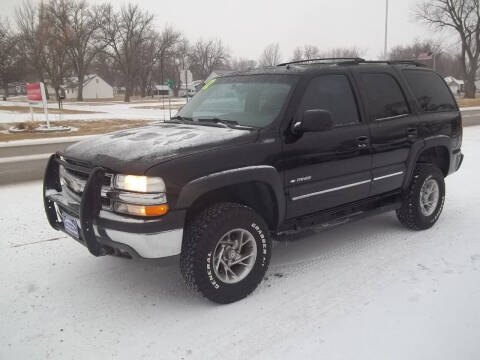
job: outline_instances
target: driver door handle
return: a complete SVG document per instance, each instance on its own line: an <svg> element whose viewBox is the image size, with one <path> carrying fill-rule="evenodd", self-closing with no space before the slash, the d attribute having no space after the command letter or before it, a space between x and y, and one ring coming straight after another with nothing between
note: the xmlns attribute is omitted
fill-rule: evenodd
<svg viewBox="0 0 480 360"><path fill-rule="evenodd" d="M360 136L356 138L356 142L358 147L360 148L364 148L368 147L369 143L369 137L367 136Z"/></svg>
<svg viewBox="0 0 480 360"><path fill-rule="evenodd" d="M417 138L418 136L418 128L414 127L410 127L412 128L407 128L407 134L408 138L413 139Z"/></svg>

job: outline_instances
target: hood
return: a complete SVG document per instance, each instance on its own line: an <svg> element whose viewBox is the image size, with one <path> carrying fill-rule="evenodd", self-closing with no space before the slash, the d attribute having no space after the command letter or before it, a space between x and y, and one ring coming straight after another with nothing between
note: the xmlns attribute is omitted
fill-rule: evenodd
<svg viewBox="0 0 480 360"><path fill-rule="evenodd" d="M220 127L167 123L160 123L144 127L128 129L90 138L72 145L65 150L65 157L88 163L92 166L102 166L117 172L137 174L143 173L152 166L176 158L186 156L202 151L215 149L231 145L253 142L257 135L256 131Z"/></svg>

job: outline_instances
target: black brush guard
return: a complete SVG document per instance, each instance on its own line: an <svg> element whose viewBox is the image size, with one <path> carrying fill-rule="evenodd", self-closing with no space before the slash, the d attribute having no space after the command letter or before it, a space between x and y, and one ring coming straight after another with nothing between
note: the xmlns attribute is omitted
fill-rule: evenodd
<svg viewBox="0 0 480 360"><path fill-rule="evenodd" d="M92 255L97 256L102 256L109 253L97 240L93 226L98 216L102 206L101 197L101 191L105 174L105 170L99 166L92 169L83 192L79 206L66 201L62 201L63 197L58 194L62 192L59 175L59 162L61 162L57 154L53 154L49 159L44 176L43 193L44 205L48 220L50 224L54 229L66 232L63 223L58 220L57 211L55 207L55 203L64 212L78 219L80 224L79 241L86 246Z"/></svg>

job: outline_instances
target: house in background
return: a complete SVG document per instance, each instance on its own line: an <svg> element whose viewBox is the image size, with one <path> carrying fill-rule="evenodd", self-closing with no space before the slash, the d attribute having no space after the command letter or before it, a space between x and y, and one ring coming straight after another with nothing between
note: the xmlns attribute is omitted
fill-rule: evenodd
<svg viewBox="0 0 480 360"><path fill-rule="evenodd" d="M451 76L448 76L444 79L454 95L459 95L464 92L464 82L463 80L459 80Z"/></svg>
<svg viewBox="0 0 480 360"><path fill-rule="evenodd" d="M173 96L173 90L167 85L155 85L152 90L153 96L164 96L169 97Z"/></svg>
<svg viewBox="0 0 480 360"><path fill-rule="evenodd" d="M94 73L89 75L85 76L83 87L83 97L85 100L90 99L112 99L114 96L113 87L100 77ZM78 77L74 77L66 79L64 88L65 90L65 94L67 99L76 99L78 92Z"/></svg>
<svg viewBox="0 0 480 360"><path fill-rule="evenodd" d="M7 84L7 88L6 90L3 86L0 88L0 97L7 96L5 95L12 96L25 95L26 93L26 83L24 82L12 82ZM6 94L5 89L7 92Z"/></svg>

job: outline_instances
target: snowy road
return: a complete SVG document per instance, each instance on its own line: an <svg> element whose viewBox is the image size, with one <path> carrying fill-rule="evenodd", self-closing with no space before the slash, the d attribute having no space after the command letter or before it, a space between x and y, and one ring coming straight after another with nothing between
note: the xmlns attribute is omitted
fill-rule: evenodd
<svg viewBox="0 0 480 360"><path fill-rule="evenodd" d="M478 186L480 175L480 127L465 128L464 151L466 158L461 171L447 179L447 199L442 217L430 231L414 232L401 228L393 213L371 218L322 233L308 234L289 242L276 243L268 277L251 297L235 304L218 306L191 295L184 287L175 258L169 262L92 257L82 246L49 228L43 215L40 182L0 187L0 253L2 260L0 279L0 359L220 359L469 359L479 359L480 349L480 193Z"/></svg>

